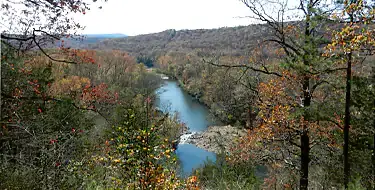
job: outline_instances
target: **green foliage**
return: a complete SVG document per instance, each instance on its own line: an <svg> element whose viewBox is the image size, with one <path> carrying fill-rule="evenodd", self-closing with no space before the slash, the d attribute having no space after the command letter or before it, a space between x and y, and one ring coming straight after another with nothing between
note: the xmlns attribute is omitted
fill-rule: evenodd
<svg viewBox="0 0 375 190"><path fill-rule="evenodd" d="M352 181L354 182L349 183L348 190L365 190L368 188L366 188L361 184L361 180L360 179L356 179L354 180Z"/></svg>
<svg viewBox="0 0 375 190"><path fill-rule="evenodd" d="M165 115L146 117L147 113L139 107L133 106L128 108L122 107L117 109L117 117L116 124L109 131L108 139L100 145L100 149L92 154L87 155L83 161L72 161L69 165L67 169L71 174L65 177L70 179L65 182L71 183L76 180L85 182L80 184L83 188L124 189L183 189L187 187L193 187L195 183L186 182L178 178L176 174L177 169L177 159L173 147L173 142L166 137L164 131L166 125L170 127L169 129L181 127L179 123L172 124L167 115ZM144 106L149 107L147 101ZM75 179L68 177L73 175Z"/></svg>
<svg viewBox="0 0 375 190"><path fill-rule="evenodd" d="M161 71L171 77L177 79L181 87L196 99L210 108L212 114L228 124L233 124L238 121L241 125L249 127L251 118L253 121L256 109L257 108L251 109L254 107L254 102L255 95L254 91L249 90L249 86L256 85L257 81L257 76L249 76L250 72L240 69L233 69L229 70L226 68L216 67L202 62L202 58L198 56L198 53L189 53L187 56L180 53L170 53L164 56L160 56L158 60L158 65ZM225 56L221 58L221 62L230 65L244 60L242 59L244 58ZM175 69L170 70L171 66ZM252 115L248 113L252 111Z"/></svg>
<svg viewBox="0 0 375 190"><path fill-rule="evenodd" d="M91 119L83 111L75 108L71 99L55 99L50 97L48 93L50 86L53 81L52 65L42 63L37 57L31 60L29 58L21 59L8 57L1 65L5 84L2 89L2 116L1 121L2 125L0 141L1 161L0 189L33 189L37 188L52 189L59 188L63 181L61 179L66 173L63 167L71 158L80 159L86 153L88 140L85 137L86 131L93 126Z"/></svg>
<svg viewBox="0 0 375 190"><path fill-rule="evenodd" d="M234 164L227 162L224 155L218 155L216 162L209 161L201 168L196 170L195 172L199 179L203 188L210 189L216 189L220 190L229 189L259 189L260 185L260 182L254 174L255 168L252 162L248 162L236 163Z"/></svg>
<svg viewBox="0 0 375 190"><path fill-rule="evenodd" d="M142 55L141 55L137 57L137 63L142 63L149 68L154 66L154 60L152 58Z"/></svg>

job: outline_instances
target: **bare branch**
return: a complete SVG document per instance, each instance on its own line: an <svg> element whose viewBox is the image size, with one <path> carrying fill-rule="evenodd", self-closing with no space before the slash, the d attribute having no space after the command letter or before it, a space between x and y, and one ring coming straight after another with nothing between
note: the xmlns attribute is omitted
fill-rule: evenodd
<svg viewBox="0 0 375 190"><path fill-rule="evenodd" d="M270 72L272 71L258 69L247 65L229 65L221 64L217 64L211 61L206 61L204 58L203 60L204 62L210 64L214 66L220 67L233 68L246 68L252 70L256 72L264 73L265 74L274 75L280 77L282 77L282 75L276 72Z"/></svg>
<svg viewBox="0 0 375 190"><path fill-rule="evenodd" d="M28 41L33 39L35 37L33 36L25 38L21 38L17 37L7 36L3 34L1 34L1 38L3 39L10 40L25 41Z"/></svg>

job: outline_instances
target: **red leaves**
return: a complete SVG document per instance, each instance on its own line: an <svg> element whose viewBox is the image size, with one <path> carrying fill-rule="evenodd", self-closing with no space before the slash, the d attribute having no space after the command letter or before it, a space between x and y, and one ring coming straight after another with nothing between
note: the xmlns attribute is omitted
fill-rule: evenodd
<svg viewBox="0 0 375 190"><path fill-rule="evenodd" d="M117 101L119 97L119 96L118 92L116 92L114 93L114 97Z"/></svg>
<svg viewBox="0 0 375 190"><path fill-rule="evenodd" d="M94 57L96 53L94 50L88 50L78 49L66 48L63 46L60 47L61 53L62 55L66 56L65 60L71 60L77 63L90 63L94 64L95 62Z"/></svg>
<svg viewBox="0 0 375 190"><path fill-rule="evenodd" d="M71 133L76 133L77 132L77 129L73 128L71 129ZM79 131L78 129L78 133L83 133L85 131L81 129Z"/></svg>
<svg viewBox="0 0 375 190"><path fill-rule="evenodd" d="M51 139L50 142L50 144L54 144L58 142L58 140L56 139Z"/></svg>
<svg viewBox="0 0 375 190"><path fill-rule="evenodd" d="M37 109L39 113L42 113L42 109L40 108Z"/></svg>
<svg viewBox="0 0 375 190"><path fill-rule="evenodd" d="M151 98L149 97L147 97L145 101L148 105L151 101Z"/></svg>
<svg viewBox="0 0 375 190"><path fill-rule="evenodd" d="M34 87L34 92L37 94L41 94L41 92L37 89L39 88Z"/></svg>
<svg viewBox="0 0 375 190"><path fill-rule="evenodd" d="M107 103L116 103L118 99L118 94L116 93L112 93L112 92L108 90L108 85L102 83L94 87L89 88L85 88L81 96L83 101L88 103L92 102Z"/></svg>
<svg viewBox="0 0 375 190"><path fill-rule="evenodd" d="M23 93L23 91L18 88L15 88L13 92L13 97L21 97Z"/></svg>

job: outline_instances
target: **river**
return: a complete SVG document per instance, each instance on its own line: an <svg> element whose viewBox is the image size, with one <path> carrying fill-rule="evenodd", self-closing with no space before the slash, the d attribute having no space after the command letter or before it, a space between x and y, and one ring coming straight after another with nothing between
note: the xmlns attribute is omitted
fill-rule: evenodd
<svg viewBox="0 0 375 190"><path fill-rule="evenodd" d="M180 87L178 86L178 82L174 80L164 80L164 84L157 90L157 99L156 104L163 112L167 112L171 114L178 114L180 121L185 123L189 128L192 133L201 132L207 129L208 126L215 124L215 121L208 116L210 116L208 108L201 104L197 101ZM204 162L208 160L215 161L216 157L215 153L209 152L195 146L191 144L185 144L183 138L189 138L186 136L181 138L181 141L177 148L176 153L180 161L183 176L191 175L191 171L205 163Z"/></svg>

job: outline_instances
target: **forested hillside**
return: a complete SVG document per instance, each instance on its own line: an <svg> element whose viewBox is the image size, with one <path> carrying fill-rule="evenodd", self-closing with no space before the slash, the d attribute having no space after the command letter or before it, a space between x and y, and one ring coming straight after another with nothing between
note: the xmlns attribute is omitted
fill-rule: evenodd
<svg viewBox="0 0 375 190"><path fill-rule="evenodd" d="M77 48L85 49L92 45L96 43L98 43L104 40L109 39L119 38L123 38L127 37L126 35L122 34L84 34L86 35L81 35L75 39L69 38L64 38L64 43L66 47ZM55 42L58 44L60 44L59 40Z"/></svg>
<svg viewBox="0 0 375 190"><path fill-rule="evenodd" d="M252 49L257 46L258 42L266 39L270 33L267 29L265 25L259 25L254 25L234 27L228 27L216 29L183 30L177 31L173 29L164 31L159 33L141 35L118 39L108 39L89 47L96 49L114 49L121 50L136 54L141 54L154 57L170 52L174 52L187 53L201 51L210 53L215 52L227 55L247 55L250 51Z"/></svg>

